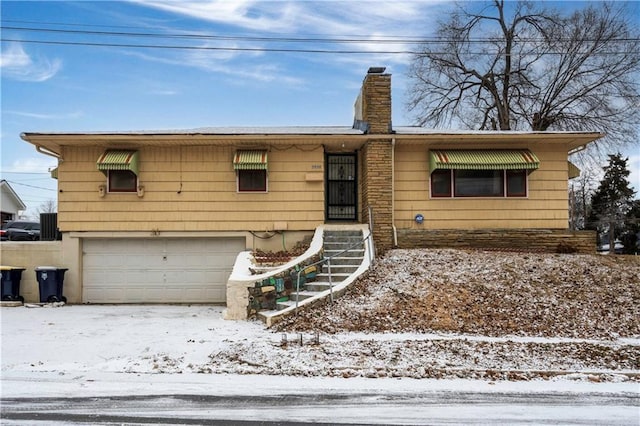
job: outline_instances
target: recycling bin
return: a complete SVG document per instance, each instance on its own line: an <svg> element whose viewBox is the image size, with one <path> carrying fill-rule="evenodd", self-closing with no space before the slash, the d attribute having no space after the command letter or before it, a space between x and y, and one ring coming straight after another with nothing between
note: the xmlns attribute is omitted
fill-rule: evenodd
<svg viewBox="0 0 640 426"><path fill-rule="evenodd" d="M60 302L61 301L66 303L67 299L62 294L64 277L64 273L69 269L63 268L59 268L51 266L40 266L35 268L36 275L39 286L40 299L40 303Z"/></svg>
<svg viewBox="0 0 640 426"><path fill-rule="evenodd" d="M1 280L1 301L17 301L24 302L24 298L20 294L20 285L22 273L25 269L11 266L0 266Z"/></svg>

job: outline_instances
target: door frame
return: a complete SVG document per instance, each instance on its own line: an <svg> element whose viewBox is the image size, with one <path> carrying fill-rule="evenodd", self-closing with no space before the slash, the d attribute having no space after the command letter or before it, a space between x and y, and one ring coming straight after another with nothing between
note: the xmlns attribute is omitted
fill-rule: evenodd
<svg viewBox="0 0 640 426"><path fill-rule="evenodd" d="M325 153L325 221L329 222L333 221L358 222L358 159L357 152L344 153ZM353 159L353 170L354 172L353 179L330 179L330 163L329 159L333 157L349 157ZM353 183L353 204L336 204L330 205L330 193L332 184L337 182L346 182ZM337 206L353 207L353 214L348 217L331 217L330 212L330 207Z"/></svg>

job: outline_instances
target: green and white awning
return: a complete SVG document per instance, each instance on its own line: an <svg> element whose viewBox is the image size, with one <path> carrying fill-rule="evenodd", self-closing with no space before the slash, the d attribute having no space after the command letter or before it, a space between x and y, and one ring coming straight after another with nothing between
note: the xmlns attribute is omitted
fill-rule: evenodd
<svg viewBox="0 0 640 426"><path fill-rule="evenodd" d="M253 150L251 151L237 151L234 156L233 164L234 170L267 170L267 150Z"/></svg>
<svg viewBox="0 0 640 426"><path fill-rule="evenodd" d="M97 159L97 168L105 174L110 170L128 170L137 175L139 174L138 165L139 160L138 155L138 151L126 150L107 150Z"/></svg>
<svg viewBox="0 0 640 426"><path fill-rule="evenodd" d="M539 160L535 154L528 150L524 149L518 150L430 150L430 163L431 171L438 169L481 170L517 170L528 169L533 170L539 168Z"/></svg>

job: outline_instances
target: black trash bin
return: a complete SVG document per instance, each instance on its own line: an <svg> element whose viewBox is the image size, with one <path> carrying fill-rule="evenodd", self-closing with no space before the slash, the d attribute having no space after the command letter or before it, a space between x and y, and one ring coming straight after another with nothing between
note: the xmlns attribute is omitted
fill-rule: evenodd
<svg viewBox="0 0 640 426"><path fill-rule="evenodd" d="M24 302L24 298L20 294L20 285L22 273L25 269L11 266L0 266L1 278L1 301L17 301Z"/></svg>
<svg viewBox="0 0 640 426"><path fill-rule="evenodd" d="M49 266L40 266L35 268L36 275L39 285L40 303L60 302L61 301L66 303L67 299L62 294L64 277L64 273L68 270L65 268L60 268Z"/></svg>

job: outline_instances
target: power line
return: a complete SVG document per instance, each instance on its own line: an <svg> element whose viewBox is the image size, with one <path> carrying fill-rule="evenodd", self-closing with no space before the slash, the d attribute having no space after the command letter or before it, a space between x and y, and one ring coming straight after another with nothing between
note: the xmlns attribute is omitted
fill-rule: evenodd
<svg viewBox="0 0 640 426"><path fill-rule="evenodd" d="M15 42L41 44L99 47L143 48L160 49L187 50L226 51L265 52L296 53L340 54L419 54L419 51L400 50L394 51L391 50L387 51L342 50L320 49L297 49L275 48L253 48L231 47L196 46L162 45L141 44L123 43L109 43L58 41L35 40L2 38L0 41L5 42Z"/></svg>
<svg viewBox="0 0 640 426"><path fill-rule="evenodd" d="M141 37L164 38L195 39L206 39L232 41L251 41L297 43L303 42L310 43L362 43L417 44L450 43L451 39L436 37L416 38L415 36L397 35L373 38L369 36L357 35L333 37L299 37L224 35L220 35L201 33L159 33L118 31L71 30L67 29L2 26L4 30L26 31L33 32L47 32L78 35ZM480 37L466 40L467 43L483 43L500 41L500 38L490 37ZM124 26L111 26L53 23L42 23L43 25L60 25L117 28L132 28ZM625 37L608 40L608 42L639 42L640 38L633 38ZM518 38L522 42L537 42L546 41L542 37ZM558 41L569 41L569 39L558 39ZM592 39L585 39L584 41L597 41ZM24 21L4 21L8 22L26 22Z"/></svg>
<svg viewBox="0 0 640 426"><path fill-rule="evenodd" d="M4 171L0 171L0 174L23 174L42 175L49 175L49 173L45 172L16 172Z"/></svg>
<svg viewBox="0 0 640 426"><path fill-rule="evenodd" d="M122 43L86 42L56 41L2 38L0 41L5 42L15 42L36 44L99 47L140 48L182 50L228 51L253 52L305 53L324 54L405 54L418 55L427 53L431 55L450 55L452 52L435 52L431 51L427 52L415 50L375 50L371 51L361 50L307 49L275 48L268 48L264 47L258 48L228 47L198 46L172 45L144 44ZM621 52L600 52L594 55L606 55L628 54L633 52ZM466 52L466 54L475 55L482 55L495 54L490 52ZM567 52L545 52L545 54L550 54L563 55ZM519 52L517 55L523 55ZM532 56L537 53L531 53Z"/></svg>
<svg viewBox="0 0 640 426"><path fill-rule="evenodd" d="M294 43L364 43L372 42L383 43L399 43L408 44L431 42L446 42L445 40L431 39L422 39L408 38L400 36L390 36L383 38L378 37L374 38L367 37L351 38L322 38L300 37L277 37L261 36L219 35L188 33L182 34L160 33L126 32L102 31L72 30L45 28L39 28L2 26L2 30L10 30L34 32L46 32L64 34L102 36L114 36L137 37L190 39L221 40L228 41L250 41L271 42Z"/></svg>
<svg viewBox="0 0 640 426"><path fill-rule="evenodd" d="M23 186L32 188L37 189L52 191L56 191L56 189L47 188L43 187L35 186L7 180L7 182L11 184Z"/></svg>

